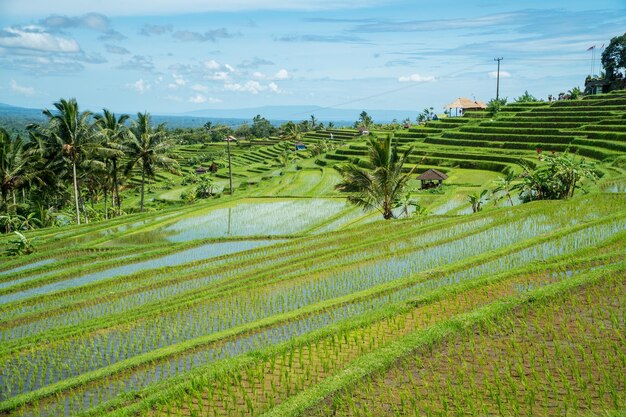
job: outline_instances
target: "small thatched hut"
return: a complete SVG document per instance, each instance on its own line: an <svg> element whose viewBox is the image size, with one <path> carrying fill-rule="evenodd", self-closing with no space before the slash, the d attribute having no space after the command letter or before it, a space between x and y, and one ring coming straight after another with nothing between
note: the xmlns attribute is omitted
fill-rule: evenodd
<svg viewBox="0 0 626 417"><path fill-rule="evenodd" d="M427 189L439 187L448 176L446 174L434 169L429 169L416 178L421 181L421 189Z"/></svg>
<svg viewBox="0 0 626 417"><path fill-rule="evenodd" d="M462 115L466 110L475 110L486 109L486 104L482 102L472 100L468 98L463 97L459 97L451 103L445 107L450 110L450 115L452 109L456 109L457 115L459 114L459 108Z"/></svg>

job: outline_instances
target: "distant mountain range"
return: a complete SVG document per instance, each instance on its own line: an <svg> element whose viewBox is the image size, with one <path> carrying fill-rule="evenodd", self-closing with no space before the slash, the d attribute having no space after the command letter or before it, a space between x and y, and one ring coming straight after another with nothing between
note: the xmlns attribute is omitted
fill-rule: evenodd
<svg viewBox="0 0 626 417"><path fill-rule="evenodd" d="M259 115L273 121L300 120L308 120L312 114L319 120L325 122L331 121L336 122L342 122L342 124L353 124L358 118L363 109L344 109L328 108L317 106L298 105L296 106L267 106L251 108L237 109L211 109L199 110L183 113L187 115L202 117L233 118L251 120L254 116ZM414 110L388 110L364 109L375 121L385 123L390 122L394 119L401 121L408 117L412 119L416 118L419 112Z"/></svg>
<svg viewBox="0 0 626 417"><path fill-rule="evenodd" d="M312 114L318 121L326 123L331 121L337 126L348 126L353 124L359 117L362 110L352 109L331 109L318 106L268 106L240 109L211 109L199 110L178 114L152 114L154 123L165 123L170 128L200 127L207 122L218 123L236 127L246 122L250 123L256 115L260 115L277 125L289 120L297 121L304 120L309 120ZM41 109L26 108L0 103L0 126L8 125L17 131L23 132L27 124L46 121ZM401 121L408 117L415 120L419 112L406 110L375 110L365 109L375 122L384 123L390 122L394 119Z"/></svg>
<svg viewBox="0 0 626 417"><path fill-rule="evenodd" d="M0 116L19 117L23 117L38 120L44 120L45 118L42 113L42 109L36 109L19 107L6 104L0 102Z"/></svg>

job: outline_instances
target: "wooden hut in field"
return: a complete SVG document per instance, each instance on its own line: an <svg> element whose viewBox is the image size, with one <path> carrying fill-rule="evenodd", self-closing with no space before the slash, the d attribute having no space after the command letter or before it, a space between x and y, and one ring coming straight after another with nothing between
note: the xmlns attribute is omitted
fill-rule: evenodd
<svg viewBox="0 0 626 417"><path fill-rule="evenodd" d="M421 189L425 189L436 188L442 185L443 181L449 177L446 174L434 169L429 169L416 178L421 181Z"/></svg>

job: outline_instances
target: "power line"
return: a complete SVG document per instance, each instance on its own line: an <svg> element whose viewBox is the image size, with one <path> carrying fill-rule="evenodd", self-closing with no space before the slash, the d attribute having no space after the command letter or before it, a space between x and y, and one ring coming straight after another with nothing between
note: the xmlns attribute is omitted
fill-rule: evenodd
<svg viewBox="0 0 626 417"><path fill-rule="evenodd" d="M414 83L394 89L384 91L371 95L350 100L332 105L320 107L306 111L294 113L284 116L287 118L304 115L307 115L315 112L319 112L325 110L331 110L345 105L363 101L401 91L422 85L418 83ZM474 68L485 64L479 63L443 75L441 78L447 78Z"/></svg>

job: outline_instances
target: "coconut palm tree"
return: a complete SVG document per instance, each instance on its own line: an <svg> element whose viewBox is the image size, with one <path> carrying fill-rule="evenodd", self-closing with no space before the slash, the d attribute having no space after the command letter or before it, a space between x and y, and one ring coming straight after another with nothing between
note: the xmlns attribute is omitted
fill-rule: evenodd
<svg viewBox="0 0 626 417"><path fill-rule="evenodd" d="M337 167L344 179L334 187L340 191L350 193L347 198L349 202L367 210L375 209L381 212L384 219L389 219L394 217L392 209L404 194L405 185L416 167L411 168L408 173L403 173L403 168L414 147L410 147L400 157L396 146L391 144L391 136L388 135L380 139L370 138L368 142L368 168L363 168L350 164Z"/></svg>
<svg viewBox="0 0 626 417"><path fill-rule="evenodd" d="M25 183L28 172L28 160L25 156L23 150L24 141L18 136L13 140L5 129L0 128L0 194L2 199L0 208L7 213L9 212L9 206L8 202L9 194L12 194L14 206L16 203L15 190Z"/></svg>
<svg viewBox="0 0 626 417"><path fill-rule="evenodd" d="M118 117L112 112L107 109L103 109L103 115L95 115L96 125L103 137L103 146L119 153L111 156L106 160L111 162L111 167L110 171L112 184L112 206L116 208L117 216L121 211L121 202L119 196L118 165L117 165L119 157L123 156L123 152L124 148L123 141L127 132L126 122L130 117L125 114ZM106 207L107 193L105 187L105 211L106 213Z"/></svg>
<svg viewBox="0 0 626 417"><path fill-rule="evenodd" d="M43 210L49 210L53 207L61 207L71 200L71 194L62 180L69 174L67 163L62 156L62 150L46 129L38 125L28 125L29 140L24 143L24 152L28 161L28 168L29 174L26 178L27 182L25 186L31 191L31 202L36 206L41 206Z"/></svg>
<svg viewBox="0 0 626 417"><path fill-rule="evenodd" d="M287 140L297 142L301 140L302 136L302 130L301 126L290 121L281 126L282 133L280 139Z"/></svg>
<svg viewBox="0 0 626 417"><path fill-rule="evenodd" d="M160 124L155 129L151 124L151 116L147 113L137 113L137 120L133 121L133 125L128 133L128 139L126 143L127 153L129 160L124 171L127 175L138 166L141 171L141 190L140 211L144 211L145 181L146 177L150 178L154 178L157 168L162 167L175 173L177 162L166 155L171 147L170 142L166 140L166 134L164 125Z"/></svg>
<svg viewBox="0 0 626 417"><path fill-rule="evenodd" d="M68 100L63 99L53 104L57 111L53 114L50 110L46 109L42 112L48 119L48 124L47 131L57 144L62 150L62 157L71 164L72 168L73 189L77 220L77 224L81 224L80 215L79 200L82 200L79 189L77 167L84 160L95 145L95 140L93 127L90 122L91 112L88 111L80 112L76 99L73 98ZM85 222L89 222L86 213L83 209Z"/></svg>

